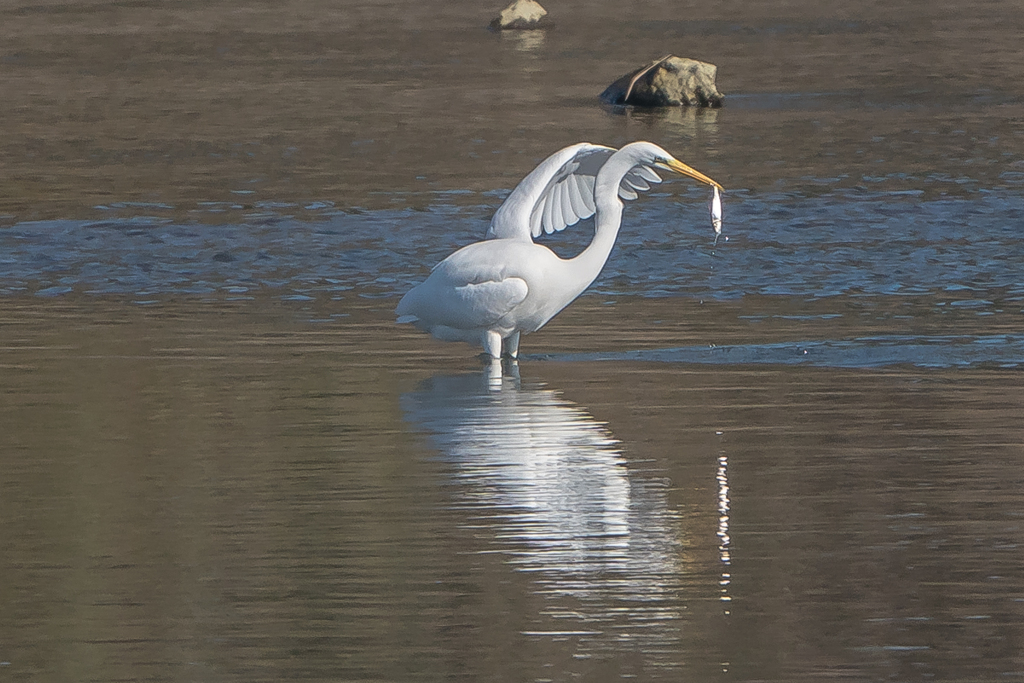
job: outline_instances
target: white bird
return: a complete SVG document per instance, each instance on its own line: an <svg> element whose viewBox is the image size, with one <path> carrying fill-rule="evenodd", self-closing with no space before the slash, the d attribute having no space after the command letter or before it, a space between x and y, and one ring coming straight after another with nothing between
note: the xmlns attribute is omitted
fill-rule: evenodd
<svg viewBox="0 0 1024 683"><path fill-rule="evenodd" d="M396 308L399 323L410 323L444 341L463 341L480 346L493 358L500 358L503 352L516 359L520 336L537 330L581 294L596 279L608 258L620 228L624 199L629 200L661 180L654 168L675 172L722 189L716 181L675 159L667 151L649 142L633 142L619 150L583 143L564 148L544 161L517 186L494 215L484 241L463 247L436 265L426 280L409 291ZM545 246L534 243L532 237L561 230L595 214L594 238L578 256L564 260Z"/></svg>

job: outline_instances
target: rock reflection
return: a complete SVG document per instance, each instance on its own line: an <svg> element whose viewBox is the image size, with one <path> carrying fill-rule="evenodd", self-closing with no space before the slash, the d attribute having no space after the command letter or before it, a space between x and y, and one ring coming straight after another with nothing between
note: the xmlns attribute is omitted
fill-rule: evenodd
<svg viewBox="0 0 1024 683"><path fill-rule="evenodd" d="M513 49L519 52L532 55L544 46L545 38L545 30L534 29L533 30L503 31L500 34L502 41L512 45Z"/></svg>
<svg viewBox="0 0 1024 683"><path fill-rule="evenodd" d="M680 139L699 139L706 145L706 154L715 155L719 146L719 129L718 122L719 110L715 108L699 107L672 107L650 108L616 105L606 107L606 111L621 114L629 121L638 124L646 129L654 129L667 130Z"/></svg>
<svg viewBox="0 0 1024 683"><path fill-rule="evenodd" d="M631 468L620 451L620 444L608 430L584 410L544 386L521 383L517 377L502 376L499 385L489 371L483 375L435 377L402 399L406 419L429 430L435 444L450 461L460 489L458 505L467 509L468 523L490 529L488 535L518 571L533 572L539 593L548 599L544 617L572 619L575 624L555 623L531 635L609 635L617 641L654 652L678 640L679 598L686 549L677 513L667 506L664 482Z"/></svg>

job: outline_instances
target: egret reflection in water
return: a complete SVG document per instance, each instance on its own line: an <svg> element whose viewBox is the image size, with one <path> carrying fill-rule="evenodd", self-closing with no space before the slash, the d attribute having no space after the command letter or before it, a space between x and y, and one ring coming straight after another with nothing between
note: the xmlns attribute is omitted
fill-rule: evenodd
<svg viewBox="0 0 1024 683"><path fill-rule="evenodd" d="M622 455L619 443L609 431L582 408L542 385L521 384L517 378L503 377L498 385L486 374L435 377L401 399L406 419L429 431L434 444L451 464L453 477L460 486L456 506L465 508L474 526L490 527L490 543L500 546L516 570L534 573L539 593L551 599L545 616L579 620L566 628L555 624L553 633L611 634L614 639L665 646L678 640L682 585L686 582L687 546L679 515L667 505L665 480L632 468Z"/></svg>

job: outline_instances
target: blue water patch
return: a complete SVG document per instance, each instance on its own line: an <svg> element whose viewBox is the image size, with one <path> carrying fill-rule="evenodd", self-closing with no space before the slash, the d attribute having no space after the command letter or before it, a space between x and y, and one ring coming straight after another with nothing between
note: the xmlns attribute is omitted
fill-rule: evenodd
<svg viewBox="0 0 1024 683"><path fill-rule="evenodd" d="M1024 198L1006 190L976 192L965 197L924 199L919 196L853 189L812 196L783 193L765 195L734 191L725 194L725 238L714 243L703 190L682 186L678 192L646 197L627 206L619 240L606 267L589 291L602 295L683 296L725 300L751 295L821 298L840 296L937 296L969 311L998 312L1008 305L1019 310L1024 291L1021 265L1024 261ZM501 197L478 194L482 204L457 205L438 195L427 208L368 211L332 209L309 221L284 214L295 206L268 202L236 224L177 223L165 217L138 215L93 221L56 220L20 223L0 229L0 293L57 296L70 292L153 296L198 293L238 293L238 288L280 290L282 296L355 290L372 297L398 297L426 276L432 266L457 249L481 237ZM589 241L593 226L583 223L544 241L564 257L578 253ZM207 219L232 205L207 206Z"/></svg>
<svg viewBox="0 0 1024 683"><path fill-rule="evenodd" d="M936 368L991 366L1006 368L1024 368L1024 335L978 335L934 336L888 335L839 340L826 340L719 346L697 346L618 352L574 353L538 355L526 355L524 359L572 362L643 361L652 362L733 365L750 364L795 365L842 368L875 368L897 365Z"/></svg>

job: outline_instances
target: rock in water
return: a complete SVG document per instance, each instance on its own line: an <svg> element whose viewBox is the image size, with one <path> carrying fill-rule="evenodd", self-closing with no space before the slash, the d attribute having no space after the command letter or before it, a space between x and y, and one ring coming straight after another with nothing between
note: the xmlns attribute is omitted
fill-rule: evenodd
<svg viewBox="0 0 1024 683"><path fill-rule="evenodd" d="M516 0L507 7L490 24L491 30L522 29L536 28L541 19L548 13L539 3L532 0Z"/></svg>
<svg viewBox="0 0 1024 683"><path fill-rule="evenodd" d="M724 96L716 87L717 69L715 65L672 55L667 55L618 79L600 94L601 101L607 104L621 105L626 104L652 107L675 106L690 106L721 107Z"/></svg>

